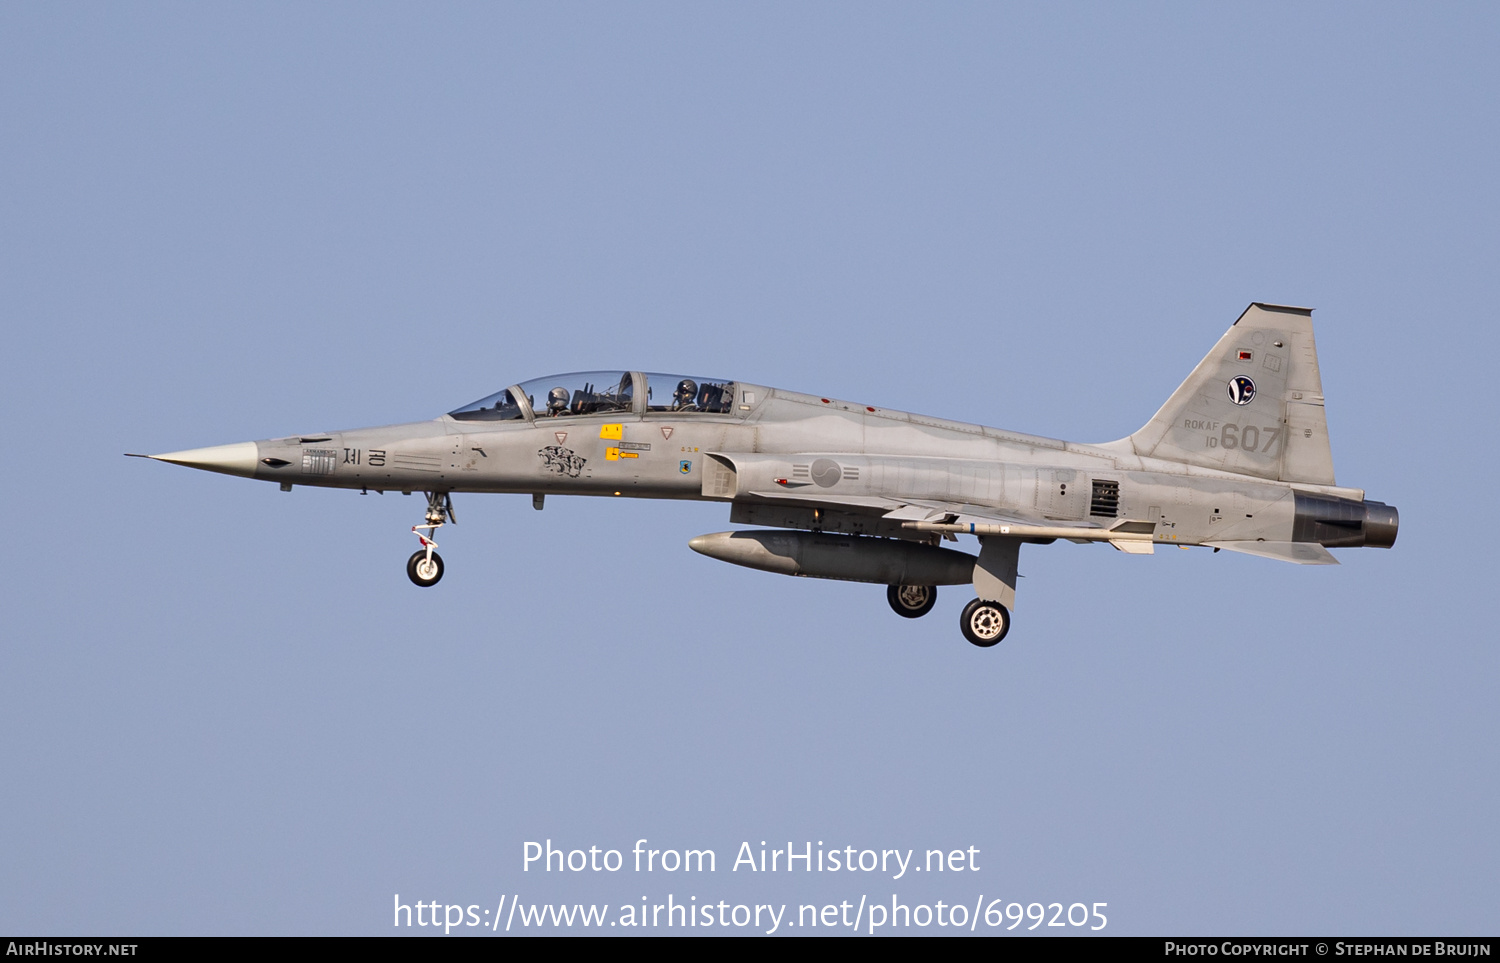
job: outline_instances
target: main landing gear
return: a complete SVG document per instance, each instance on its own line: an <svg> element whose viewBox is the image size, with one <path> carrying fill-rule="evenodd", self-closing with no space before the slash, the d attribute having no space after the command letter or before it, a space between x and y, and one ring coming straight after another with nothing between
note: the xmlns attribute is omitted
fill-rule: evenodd
<svg viewBox="0 0 1500 963"><path fill-rule="evenodd" d="M935 586L892 585L888 587L887 596L891 608L899 615L906 618L918 618L930 612L935 605L937 592Z"/></svg>
<svg viewBox="0 0 1500 963"><path fill-rule="evenodd" d="M989 647L997 644L1005 637L1009 630L1011 622L1010 612L1004 605L998 602L975 598L964 607L960 617L961 630L967 640L976 646Z"/></svg>
<svg viewBox="0 0 1500 963"><path fill-rule="evenodd" d="M960 627L965 638L974 645L981 647L991 647L1003 640L1010 629L1011 617L1009 609L999 602L976 598L965 606L960 617ZM906 618L919 618L932 610L936 601L937 589L933 586L890 585L887 590L887 599L893 611Z"/></svg>
<svg viewBox="0 0 1500 963"><path fill-rule="evenodd" d="M437 544L430 536L446 522L456 523L450 494L445 492L426 492L428 505L425 517L426 524L412 527L412 532L417 535L422 547L409 558L407 565L407 573L411 581L418 586L429 587L436 584L442 577L444 568L441 556L435 551ZM421 530L427 530L430 535L424 535Z"/></svg>

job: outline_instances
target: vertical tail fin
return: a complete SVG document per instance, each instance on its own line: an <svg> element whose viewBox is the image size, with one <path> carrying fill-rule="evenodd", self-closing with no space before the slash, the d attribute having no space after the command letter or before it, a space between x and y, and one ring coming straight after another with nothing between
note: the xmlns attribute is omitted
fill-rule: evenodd
<svg viewBox="0 0 1500 963"><path fill-rule="evenodd" d="M1311 314L1311 309L1252 303L1146 425L1117 445L1128 445L1139 455L1288 482L1335 485Z"/></svg>

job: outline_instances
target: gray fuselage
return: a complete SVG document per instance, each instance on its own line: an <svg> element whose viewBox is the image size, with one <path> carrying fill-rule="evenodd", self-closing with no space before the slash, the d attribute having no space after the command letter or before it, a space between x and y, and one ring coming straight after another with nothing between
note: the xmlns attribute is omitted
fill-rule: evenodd
<svg viewBox="0 0 1500 963"><path fill-rule="evenodd" d="M1312 541L1339 545L1373 544L1340 529L1316 538L1306 516L1298 525L1299 501L1361 503L1362 490L1287 483L1142 457L1115 444L1079 444L740 383L731 412L717 414L647 410L643 404L605 414L532 415L503 422L466 422L449 415L430 421L258 441L255 478L287 484L386 491L530 493L720 500L737 504L736 522L899 535L900 527L875 521L900 505L925 501L1069 523L1138 519L1154 524L1154 541L1190 545L1213 541Z"/></svg>

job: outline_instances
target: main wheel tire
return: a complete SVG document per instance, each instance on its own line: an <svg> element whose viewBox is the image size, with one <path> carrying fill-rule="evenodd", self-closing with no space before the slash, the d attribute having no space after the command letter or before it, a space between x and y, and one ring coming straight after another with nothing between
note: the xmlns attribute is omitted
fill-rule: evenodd
<svg viewBox="0 0 1500 963"><path fill-rule="evenodd" d="M977 598L970 601L964 608L960 616L961 629L966 639L973 644L980 647L988 647L998 644L1008 633L1011 623L1010 611L1003 605L997 602Z"/></svg>
<svg viewBox="0 0 1500 963"><path fill-rule="evenodd" d="M423 549L418 551L411 556L407 564L407 573L411 581L415 584L422 587L429 587L436 584L442 577L444 569L442 559L435 551L428 562L427 551Z"/></svg>
<svg viewBox="0 0 1500 963"><path fill-rule="evenodd" d="M891 607L897 614L906 618L918 618L930 612L935 605L937 590L935 586L921 586L893 585L888 587L887 598Z"/></svg>

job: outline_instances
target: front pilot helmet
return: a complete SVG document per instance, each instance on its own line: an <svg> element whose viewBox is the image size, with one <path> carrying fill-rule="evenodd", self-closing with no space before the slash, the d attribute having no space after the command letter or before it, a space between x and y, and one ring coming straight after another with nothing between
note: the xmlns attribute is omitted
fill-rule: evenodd
<svg viewBox="0 0 1500 963"><path fill-rule="evenodd" d="M683 379L678 385L673 398L680 404L685 405L691 403L697 393L697 386L695 382L689 379Z"/></svg>
<svg viewBox="0 0 1500 963"><path fill-rule="evenodd" d="M548 412L560 412L566 410L568 406L570 396L568 390L562 387L555 387L549 391L547 405Z"/></svg>

